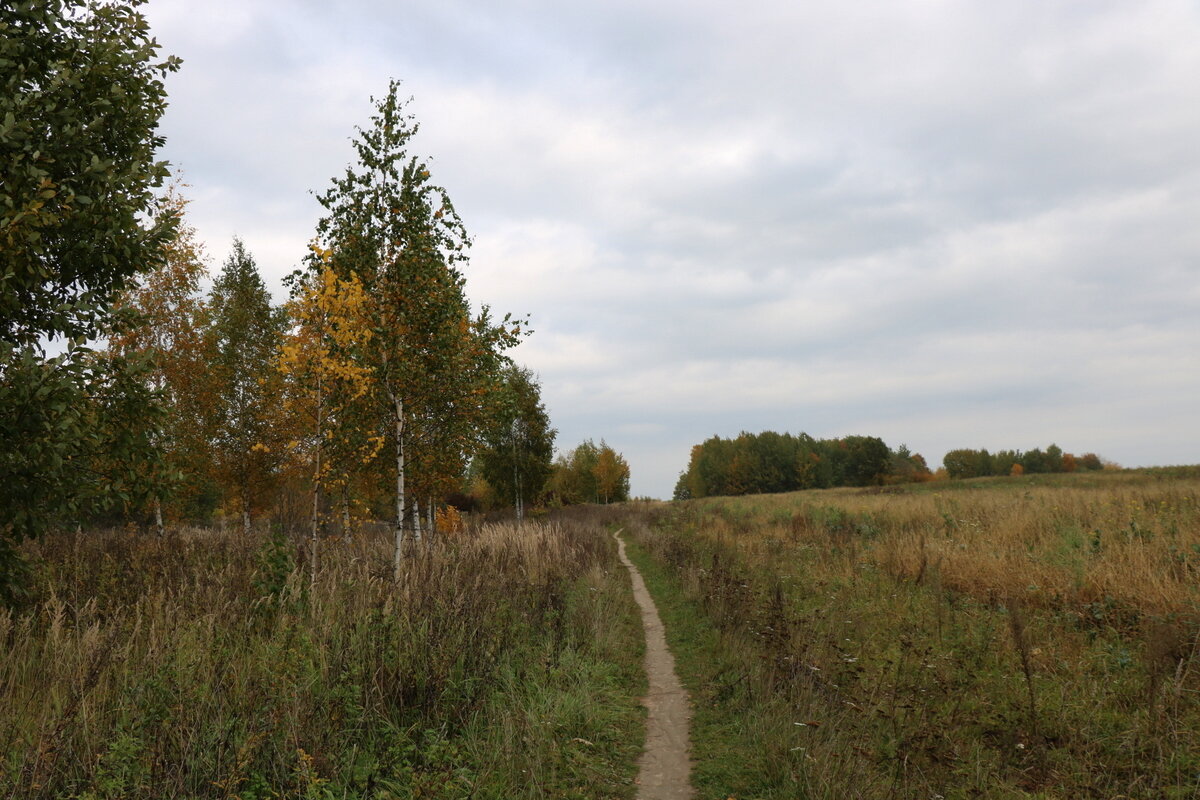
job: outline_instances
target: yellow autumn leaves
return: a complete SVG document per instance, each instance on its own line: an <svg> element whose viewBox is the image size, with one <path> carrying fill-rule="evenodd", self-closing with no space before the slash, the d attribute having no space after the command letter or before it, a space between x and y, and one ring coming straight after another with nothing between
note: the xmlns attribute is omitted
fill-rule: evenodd
<svg viewBox="0 0 1200 800"><path fill-rule="evenodd" d="M286 405L293 416L303 416L315 420L315 437L310 441L314 450L334 435L327 422L346 416L356 401L370 390L374 371L363 356L363 348L373 339L368 317L368 298L361 281L354 273L342 278L330 267L331 251L312 244L310 248L318 260L318 269L309 275L286 307L292 325L280 346L277 367L290 384ZM366 465L375 458L384 443L382 437L372 436L351 458ZM334 462L319 463L317 480L325 480ZM292 450L302 449L303 440L294 440Z"/></svg>
<svg viewBox="0 0 1200 800"><path fill-rule="evenodd" d="M312 244L311 249L321 262L320 270L301 288L299 295L288 304L287 309L294 326L281 346L278 365L281 372L294 381L311 385L315 392L319 385L339 384L352 400L360 396L369 389L372 369L355 356L357 350L371 339L372 333L366 317L367 298L361 282L353 272L346 278L339 277L329 266L330 251Z"/></svg>

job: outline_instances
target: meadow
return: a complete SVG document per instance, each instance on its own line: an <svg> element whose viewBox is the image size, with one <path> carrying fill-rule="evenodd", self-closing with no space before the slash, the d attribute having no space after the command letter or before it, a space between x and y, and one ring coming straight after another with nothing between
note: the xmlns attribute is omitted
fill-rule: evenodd
<svg viewBox="0 0 1200 800"><path fill-rule="evenodd" d="M45 798L633 798L644 723L641 625L610 532L621 531L659 606L680 675L691 695L693 776L700 798L1200 798L1200 476L1194 469L986 479L660 503L570 507L523 525L470 522L466 530L408 550L395 580L386 530L324 539L314 579L304 536L265 531L179 529L161 537L124 530L55 533L25 544L36 596L0 617L0 798Z"/></svg>
<svg viewBox="0 0 1200 800"><path fill-rule="evenodd" d="M700 797L945 798L1179 798L1200 796L1200 475L1195 470L1179 469L940 482L901 487L831 490L700 500L628 510L617 523L634 535L632 553L654 592L696 708L692 738Z"/></svg>
<svg viewBox="0 0 1200 800"><path fill-rule="evenodd" d="M311 579L304 540L266 531L177 530L163 537L120 531L53 534L26 546L38 597L19 611L0 611L0 797L85 799L154 797L269 798L628 798L633 794L634 763L642 741L640 621L608 532L585 525L486 525L408 552L396 581L386 534L323 541L321 568Z"/></svg>

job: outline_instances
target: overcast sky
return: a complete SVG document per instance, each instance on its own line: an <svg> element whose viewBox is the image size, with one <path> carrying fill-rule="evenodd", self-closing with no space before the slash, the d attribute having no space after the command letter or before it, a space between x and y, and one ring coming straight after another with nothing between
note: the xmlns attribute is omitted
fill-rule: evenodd
<svg viewBox="0 0 1200 800"><path fill-rule="evenodd" d="M393 77L402 80L422 129L414 146L453 200L475 241L466 275L472 301L531 317L536 332L514 355L538 373L561 449L602 437L630 460L634 494L668 497L693 445L712 435L771 429L825 437L864 433L923 453L933 466L955 446L1029 449L1055 442L1070 452L1094 451L1128 466L1200 461L1200 4L1178 2L713 2L504 0L488 2L150 0L146 11L163 51L183 58L183 69L168 80L165 153L190 185L190 216L217 269L239 234L281 300L281 278L299 264L321 211L314 198L353 159L349 139Z"/></svg>

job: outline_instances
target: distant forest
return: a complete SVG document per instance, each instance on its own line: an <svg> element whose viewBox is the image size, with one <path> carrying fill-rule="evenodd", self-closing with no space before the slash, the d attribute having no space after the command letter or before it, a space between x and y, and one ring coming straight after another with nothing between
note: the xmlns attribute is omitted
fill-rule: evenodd
<svg viewBox="0 0 1200 800"><path fill-rule="evenodd" d="M1065 452L1055 444L1051 444L1044 450L1037 448L1024 452L1017 450L1002 450L992 454L986 450L958 449L948 452L943 458L943 466L949 478L962 478L1101 470L1107 465L1095 452L1077 456Z"/></svg>
<svg viewBox="0 0 1200 800"><path fill-rule="evenodd" d="M859 435L817 440L805 433L794 434L767 431L757 434L744 432L732 440L715 436L693 447L687 469L680 476L674 491L675 499L781 492L849 486L867 486L929 481L936 479L1100 470L1105 464L1094 452L1077 457L1052 444L1044 450L1037 448L1029 451L1005 450L992 454L985 450L955 449L945 455L942 469L932 473L923 457L902 445L893 451L880 437Z"/></svg>

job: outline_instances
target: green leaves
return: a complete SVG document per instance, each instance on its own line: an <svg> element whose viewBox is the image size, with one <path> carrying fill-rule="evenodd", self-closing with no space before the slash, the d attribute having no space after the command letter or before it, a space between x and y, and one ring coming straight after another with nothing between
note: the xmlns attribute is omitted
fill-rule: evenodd
<svg viewBox="0 0 1200 800"><path fill-rule="evenodd" d="M177 67L177 60L154 64L157 48L134 0L107 3L81 2L24 3L0 8L0 124L0 240L7 278L0 287L0 338L15 343L35 343L43 336L95 336L102 330L107 298L131 276L155 263L172 224L168 218L153 219L154 190L167 174L166 164L152 159L163 140L154 132L166 104L161 76ZM83 295L92 295L91 303L74 302Z"/></svg>
<svg viewBox="0 0 1200 800"><path fill-rule="evenodd" d="M81 518L139 503L155 491L165 472L152 436L161 422L161 408L144 381L148 363L76 347L47 360L30 347L15 348L6 344L0 347L0 406L7 410L0 418L0 490L0 540L16 541L37 536L52 526L73 524ZM14 580L13 572L0 563L0 596Z"/></svg>
<svg viewBox="0 0 1200 800"><path fill-rule="evenodd" d="M562 456L555 462L548 489L561 504L620 502L629 499L629 468L625 459L602 440L598 448L591 439L584 441L573 450Z"/></svg>
<svg viewBox="0 0 1200 800"><path fill-rule="evenodd" d="M457 489L468 455L475 447L484 424L482 397L493 384L504 353L519 338L503 325L493 325L486 311L474 318L465 295L462 268L471 241L445 190L432 182L428 164L408 151L419 127L399 95L399 82L391 81L387 95L378 101L370 123L353 141L358 160L319 198L327 213L318 226L318 241L332 252L330 266L342 278L357 274L367 297L365 316L373 335L361 352L375 379L371 397L376 417L364 426L387 432L396 453L396 492L403 506L405 491L415 489L422 499ZM400 453L407 447L407 462Z"/></svg>
<svg viewBox="0 0 1200 800"><path fill-rule="evenodd" d="M786 492L802 489L873 485L900 479L917 480L928 475L923 459L908 452L893 453L879 437L857 436L817 440L803 433L795 435L765 431L758 434L743 432L733 440L715 436L692 448L688 467L676 486L675 499L698 498L709 496Z"/></svg>
<svg viewBox="0 0 1200 800"><path fill-rule="evenodd" d="M516 499L523 505L540 499L552 470L553 446L557 432L550 424L549 416L541 399L539 383L531 371L513 364L503 368L499 389L490 395L489 414L482 447L477 458L478 471L504 504Z"/></svg>
<svg viewBox="0 0 1200 800"><path fill-rule="evenodd" d="M240 241L235 238L232 251L214 285L211 296L210 365L215 377L215 403L214 455L220 478L246 515L259 506L276 478L288 436L284 418L279 414L282 403L282 379L275 367L286 319L282 309L272 307L270 295L251 256Z"/></svg>
<svg viewBox="0 0 1200 800"><path fill-rule="evenodd" d="M0 4L0 306L0 474L0 599L13 599L18 572L12 543L87 513L138 501L160 474L152 441L158 409L139 362L89 351L78 342L108 333L113 295L134 276L158 263L174 222L170 217L154 217L154 190L167 174L166 164L152 159L162 140L155 132L166 102L161 77L178 63L154 63L157 48L138 9L143 0L45 0ZM57 337L69 342L66 352L51 359L41 355L46 341Z"/></svg>

